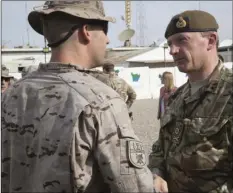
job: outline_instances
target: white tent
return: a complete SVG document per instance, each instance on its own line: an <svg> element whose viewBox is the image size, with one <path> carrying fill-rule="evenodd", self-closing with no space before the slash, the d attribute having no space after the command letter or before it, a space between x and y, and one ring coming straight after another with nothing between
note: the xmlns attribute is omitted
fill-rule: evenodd
<svg viewBox="0 0 233 193"><path fill-rule="evenodd" d="M163 61L169 62L173 62L173 59L171 55L169 54L169 50L162 47L157 47L152 50L145 53L131 58L126 61L129 62L137 62L152 63L165 62ZM165 53L165 57L164 55Z"/></svg>

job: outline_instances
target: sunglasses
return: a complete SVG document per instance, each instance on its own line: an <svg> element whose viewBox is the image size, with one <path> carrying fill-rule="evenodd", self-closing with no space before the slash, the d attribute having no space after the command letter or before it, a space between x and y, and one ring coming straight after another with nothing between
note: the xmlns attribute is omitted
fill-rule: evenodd
<svg viewBox="0 0 233 193"><path fill-rule="evenodd" d="M76 25L71 28L71 31L75 31L77 29L81 28L85 25L88 25L89 26L88 30L96 30L101 28L105 34L106 36L108 32L108 22L95 20L91 20L91 21L86 22L80 25Z"/></svg>
<svg viewBox="0 0 233 193"><path fill-rule="evenodd" d="M89 27L88 31L89 30L97 30L102 29L106 36L108 32L108 23L107 21L91 20L89 21L88 21L84 23L75 25L76 26L73 26L65 37L57 42L49 44L47 45L50 47L56 47L68 39L75 31L76 30L81 28L85 25L88 25Z"/></svg>
<svg viewBox="0 0 233 193"><path fill-rule="evenodd" d="M106 36L108 32L108 22L93 22L92 24L92 22L89 24L88 25L99 27L101 27L103 31L105 34Z"/></svg>

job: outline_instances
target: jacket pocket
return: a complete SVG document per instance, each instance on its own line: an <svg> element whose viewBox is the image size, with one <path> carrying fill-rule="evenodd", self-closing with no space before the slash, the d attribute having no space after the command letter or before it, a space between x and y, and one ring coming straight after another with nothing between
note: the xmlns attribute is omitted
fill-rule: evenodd
<svg viewBox="0 0 233 193"><path fill-rule="evenodd" d="M199 117L192 120L190 127L186 128L189 130L183 137L190 141L186 143L191 145L187 146L182 150L181 163L184 170L191 174L200 171L216 170L220 170L225 171L230 167L228 159L229 155L229 145L227 142L227 129L229 121L228 119L223 119L219 120L216 118L203 118Z"/></svg>

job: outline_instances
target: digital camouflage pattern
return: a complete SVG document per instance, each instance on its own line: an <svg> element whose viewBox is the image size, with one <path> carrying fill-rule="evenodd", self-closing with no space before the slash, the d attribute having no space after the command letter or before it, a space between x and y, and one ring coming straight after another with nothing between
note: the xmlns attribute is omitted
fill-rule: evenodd
<svg viewBox="0 0 233 193"><path fill-rule="evenodd" d="M136 93L130 85L123 79L119 77L113 73L109 74L107 74L101 71L90 71L90 74L94 77L107 85L117 92L126 103L128 108L129 109L132 105L136 99L137 96Z"/></svg>
<svg viewBox="0 0 233 193"><path fill-rule="evenodd" d="M117 93L76 66L51 63L49 64L40 64L38 70L29 74L14 84L14 86L8 89L2 98L2 175L2 192L99 192L153 192L153 187L152 174L146 166L145 155L142 144L135 134L130 121L127 108L125 104Z"/></svg>
<svg viewBox="0 0 233 193"><path fill-rule="evenodd" d="M233 175L232 171L233 161L232 157L233 153L233 134L232 83L233 81L232 70L224 68L220 63L210 77L208 85L201 88L190 97L190 93L189 82L180 87L170 99L166 112L162 120L159 138L153 146L149 159L149 167L153 173L161 176L167 181L169 192L189 192L228 193L233 191Z"/></svg>

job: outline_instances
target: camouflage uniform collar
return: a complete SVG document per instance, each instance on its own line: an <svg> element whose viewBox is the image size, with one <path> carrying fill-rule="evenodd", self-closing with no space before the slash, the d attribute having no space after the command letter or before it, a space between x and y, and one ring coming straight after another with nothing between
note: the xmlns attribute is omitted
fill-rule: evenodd
<svg viewBox="0 0 233 193"><path fill-rule="evenodd" d="M202 92L203 90L206 91L216 93L217 91L216 89L218 85L220 79L221 79L223 68L224 70L224 66L220 59L217 65L213 71L207 79L207 84L201 88ZM190 90L190 84L189 80L188 80L186 88L189 88Z"/></svg>
<svg viewBox="0 0 233 193"><path fill-rule="evenodd" d="M218 81L220 78L220 76L219 76L221 72L221 70L222 70L224 66L222 62L221 61L220 59L217 65L212 73L209 78L209 82L214 81Z"/></svg>
<svg viewBox="0 0 233 193"><path fill-rule="evenodd" d="M62 63L51 62L49 63L40 63L38 69L38 71L50 71L65 72L69 72L74 70L83 71L88 71L88 70L79 65L66 64Z"/></svg>
<svg viewBox="0 0 233 193"><path fill-rule="evenodd" d="M219 62L212 73L211 74L208 78L207 80L207 84L199 89L199 90L192 95L191 94L191 90L189 81L185 84L182 90L182 97L183 97L186 104L200 99L201 98L205 95L206 95L206 92L214 93L215 94L217 93L219 88L221 87L222 81L218 81L220 80L223 73L222 74L223 66L223 62L222 64L220 60Z"/></svg>
<svg viewBox="0 0 233 193"><path fill-rule="evenodd" d="M219 59L219 63L218 64L208 79L209 84L208 84L206 88L205 86L205 91L208 91L213 93L217 93L217 91L220 85L220 80L224 74L223 70L224 72L224 68L225 69L223 64Z"/></svg>

